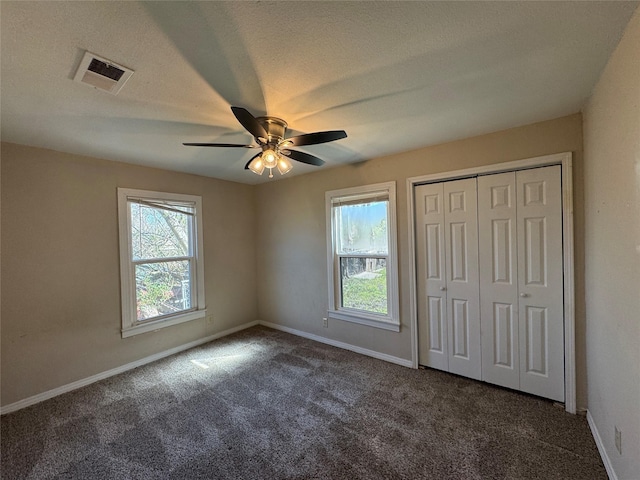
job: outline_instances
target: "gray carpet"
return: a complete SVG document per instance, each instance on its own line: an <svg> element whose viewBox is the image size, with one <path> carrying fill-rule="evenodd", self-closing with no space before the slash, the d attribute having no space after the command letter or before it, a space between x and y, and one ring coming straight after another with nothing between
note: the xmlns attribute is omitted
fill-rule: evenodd
<svg viewBox="0 0 640 480"><path fill-rule="evenodd" d="M266 328L256 327L1 417L1 479L452 479L606 479L607 477L584 417L570 415L550 402L433 370L412 370Z"/></svg>

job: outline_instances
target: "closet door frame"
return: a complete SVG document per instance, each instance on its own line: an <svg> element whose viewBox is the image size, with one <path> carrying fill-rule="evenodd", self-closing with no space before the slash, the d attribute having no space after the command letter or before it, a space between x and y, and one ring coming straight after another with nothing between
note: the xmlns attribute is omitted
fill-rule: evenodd
<svg viewBox="0 0 640 480"><path fill-rule="evenodd" d="M574 272L574 237L572 152L565 152L550 155L478 167L407 178L407 194L410 266L410 318L413 368L418 368L418 331L416 277L416 264L414 187L421 184L468 178L486 174L507 172L560 164L562 181L563 278L564 288L564 346L565 380L565 411L576 414L576 382L575 373L576 369L575 348L575 295Z"/></svg>

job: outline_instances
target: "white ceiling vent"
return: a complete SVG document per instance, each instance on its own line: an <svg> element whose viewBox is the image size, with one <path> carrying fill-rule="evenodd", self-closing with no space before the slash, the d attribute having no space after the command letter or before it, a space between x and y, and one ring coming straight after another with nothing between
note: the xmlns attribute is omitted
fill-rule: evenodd
<svg viewBox="0 0 640 480"><path fill-rule="evenodd" d="M86 52L73 79L78 82L85 83L94 87L112 94L117 94L134 72L127 68L89 52Z"/></svg>

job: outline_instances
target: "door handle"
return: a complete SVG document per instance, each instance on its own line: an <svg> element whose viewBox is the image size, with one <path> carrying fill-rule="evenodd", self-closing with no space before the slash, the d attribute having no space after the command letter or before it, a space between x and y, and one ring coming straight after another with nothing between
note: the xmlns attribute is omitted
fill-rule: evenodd
<svg viewBox="0 0 640 480"><path fill-rule="evenodd" d="M440 291L445 291L446 289L446 287L442 286L441 288L440 286Z"/></svg>
<svg viewBox="0 0 640 480"><path fill-rule="evenodd" d="M529 297L529 294L525 293L520 293L520 297L524 298Z"/></svg>

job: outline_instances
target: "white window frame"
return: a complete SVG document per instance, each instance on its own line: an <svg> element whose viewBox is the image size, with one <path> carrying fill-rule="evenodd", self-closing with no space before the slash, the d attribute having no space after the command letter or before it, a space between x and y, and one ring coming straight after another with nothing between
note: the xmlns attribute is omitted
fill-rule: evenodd
<svg viewBox="0 0 640 480"><path fill-rule="evenodd" d="M202 200L200 196L122 188L117 188L119 232L122 321L122 337L124 338L205 317L206 313L204 278L204 266L202 212ZM136 262L133 260L131 218L129 204L130 200L145 202L158 202L162 203L191 204L194 209L194 229L193 236L194 242L192 254L190 258L192 265L192 309L186 311L142 321L137 321L136 310L136 292L135 269Z"/></svg>
<svg viewBox="0 0 640 480"><path fill-rule="evenodd" d="M328 318L346 321L393 331L398 332L400 328L398 274L397 236L396 209L396 187L395 182L380 183L325 192L327 242L328 292ZM336 252L337 242L336 237L334 205L350 200L372 200L383 196L388 197L388 255L382 257L387 258L387 297L388 307L386 315L349 308L341 306L340 257ZM375 258L381 256L376 254L347 255L345 256Z"/></svg>

